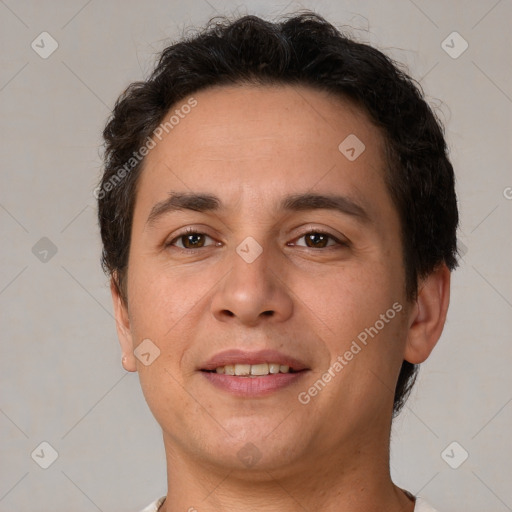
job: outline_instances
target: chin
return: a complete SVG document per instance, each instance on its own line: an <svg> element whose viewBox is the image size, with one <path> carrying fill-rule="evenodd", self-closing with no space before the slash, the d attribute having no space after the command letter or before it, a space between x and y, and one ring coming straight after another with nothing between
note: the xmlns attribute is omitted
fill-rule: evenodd
<svg viewBox="0 0 512 512"><path fill-rule="evenodd" d="M304 439L299 439L289 427L282 428L282 418L271 421L254 421L250 419L243 420L239 418L232 422L222 423L227 432L232 433L232 437L224 432L222 438L212 437L213 431L203 433L201 447L203 451L202 456L213 464L235 471L239 471L243 474L250 473L254 475L262 471L261 480L269 479L268 471L274 471L295 463L303 457L303 452L298 448L307 445Z"/></svg>

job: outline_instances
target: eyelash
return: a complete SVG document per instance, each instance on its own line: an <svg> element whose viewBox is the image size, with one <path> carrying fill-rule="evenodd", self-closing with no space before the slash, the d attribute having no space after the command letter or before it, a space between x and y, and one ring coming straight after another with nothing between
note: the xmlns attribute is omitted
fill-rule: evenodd
<svg viewBox="0 0 512 512"><path fill-rule="evenodd" d="M318 234L326 236L330 239L334 241L340 247L350 247L348 242L339 240L339 239L327 232L324 232L320 230L308 230L295 240L298 240L312 234ZM194 235L203 235L207 237L212 238L208 235L200 231L193 228L187 228L185 231L174 238L169 242L164 245L167 247L175 246L175 242L187 236ZM175 247L182 251L188 252L192 252L198 250L205 249L205 247L195 248L189 248ZM333 248L333 245L320 248L316 248L304 246L300 246L306 248L315 250Z"/></svg>

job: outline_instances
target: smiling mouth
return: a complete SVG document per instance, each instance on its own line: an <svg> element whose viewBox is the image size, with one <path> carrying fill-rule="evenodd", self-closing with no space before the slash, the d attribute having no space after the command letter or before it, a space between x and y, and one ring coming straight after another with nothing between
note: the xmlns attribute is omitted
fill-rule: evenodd
<svg viewBox="0 0 512 512"><path fill-rule="evenodd" d="M258 377L279 374L298 373L304 370L295 370L287 365L282 365L278 363L271 363L263 362L265 363L253 364L233 364L217 367L216 369L208 370L201 370L205 372L240 377Z"/></svg>
<svg viewBox="0 0 512 512"><path fill-rule="evenodd" d="M308 368L300 369L294 369L285 364L266 363L248 364L231 364L220 366L210 370L202 369L201 373L211 385L234 396L241 398L262 398L271 395L296 383L304 377L308 372Z"/></svg>

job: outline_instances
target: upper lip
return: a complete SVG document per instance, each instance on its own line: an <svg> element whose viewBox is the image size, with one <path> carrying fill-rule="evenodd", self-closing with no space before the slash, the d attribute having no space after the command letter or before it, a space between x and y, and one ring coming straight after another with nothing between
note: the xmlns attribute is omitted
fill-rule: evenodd
<svg viewBox="0 0 512 512"><path fill-rule="evenodd" d="M308 369L306 364L298 359L275 350L271 349L267 349L251 352L238 349L229 349L215 355L199 368L202 370L211 370L228 365L243 364L253 365L263 363L276 363L288 366L295 371L299 371Z"/></svg>

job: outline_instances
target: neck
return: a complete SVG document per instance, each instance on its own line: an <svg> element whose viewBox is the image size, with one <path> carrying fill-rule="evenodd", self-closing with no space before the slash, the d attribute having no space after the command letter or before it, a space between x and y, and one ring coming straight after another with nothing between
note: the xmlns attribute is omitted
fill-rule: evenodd
<svg viewBox="0 0 512 512"><path fill-rule="evenodd" d="M336 452L332 449L323 454L316 452L285 465L273 464L259 470L220 466L211 461L197 458L178 447L164 435L168 474L168 495L159 512L233 512L245 509L266 512L303 512L307 510L321 510L327 512L366 512L375 510L381 512L414 512L414 502L392 482L389 471L389 430L385 442L373 432L373 437L354 443L346 443L353 448L349 451L343 448Z"/></svg>

